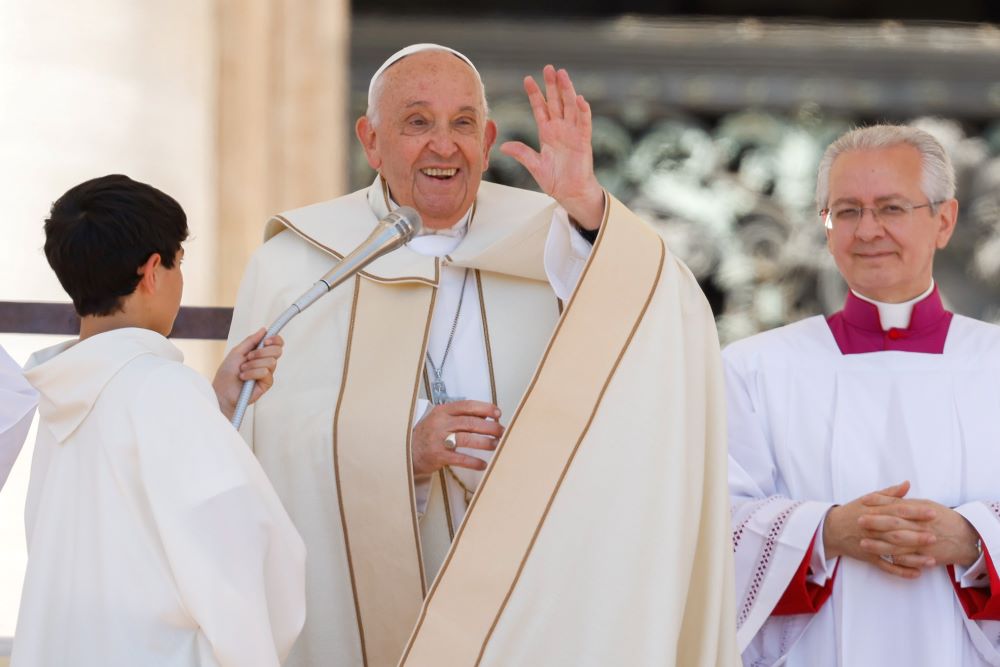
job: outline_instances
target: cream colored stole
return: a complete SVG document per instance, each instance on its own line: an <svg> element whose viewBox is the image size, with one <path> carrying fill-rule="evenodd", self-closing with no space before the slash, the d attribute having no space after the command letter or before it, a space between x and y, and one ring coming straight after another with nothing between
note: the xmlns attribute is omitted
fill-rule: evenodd
<svg viewBox="0 0 1000 667"><path fill-rule="evenodd" d="M427 587L442 564L457 526L451 506L464 500L460 488L442 472L434 476L426 514L416 523L411 467L410 416L417 396L423 394L423 363L435 289L419 282L382 284L363 277L357 279L341 394L334 424L334 451L335 471L364 663L369 666L396 665L417 618ZM477 273L494 397L504 414L512 414L556 318L557 306L554 296L535 281L489 273ZM399 337L397 331L420 331L423 336ZM391 313L393 326L385 326L385 313ZM505 325L489 328L489 321L504 321Z"/></svg>
<svg viewBox="0 0 1000 667"><path fill-rule="evenodd" d="M429 595L400 664L408 667L477 665L536 539L550 506L597 409L604 392L649 303L662 271L665 249L654 231L624 215L624 222L604 225L579 287L563 315L541 363L509 427ZM630 266L628 274L622 274L620 266Z"/></svg>
<svg viewBox="0 0 1000 667"><path fill-rule="evenodd" d="M426 591L416 524L410 457L410 423L436 290L423 284L381 284L359 277L355 284L355 295L341 392L333 428L335 473L363 656L366 666L395 665ZM385 326L385 313L391 313L400 330L422 332L423 336L399 336L396 328ZM393 444L405 442L405 448L393 448Z"/></svg>

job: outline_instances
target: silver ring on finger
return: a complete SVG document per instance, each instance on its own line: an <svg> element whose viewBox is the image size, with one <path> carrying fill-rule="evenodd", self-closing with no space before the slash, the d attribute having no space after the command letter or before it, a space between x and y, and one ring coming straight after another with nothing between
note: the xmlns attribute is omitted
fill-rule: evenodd
<svg viewBox="0 0 1000 667"><path fill-rule="evenodd" d="M445 448L450 451L454 451L457 446L456 433L449 433L444 439L443 443Z"/></svg>
<svg viewBox="0 0 1000 667"><path fill-rule="evenodd" d="M883 554L879 556L882 560L892 565L894 565L895 564L893 555L891 554Z"/></svg>

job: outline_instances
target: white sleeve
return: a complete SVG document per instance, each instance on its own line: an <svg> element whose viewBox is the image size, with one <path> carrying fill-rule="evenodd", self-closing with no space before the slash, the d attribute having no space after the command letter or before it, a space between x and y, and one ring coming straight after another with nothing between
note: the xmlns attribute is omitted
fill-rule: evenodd
<svg viewBox="0 0 1000 667"><path fill-rule="evenodd" d="M986 551L994 558L1000 553L1000 502L974 501L956 507L955 510L970 522L979 535L984 547L984 555L972 566L960 574L959 566L955 566L955 574L962 588L976 588L990 585L990 578L986 564ZM1000 621L990 620L971 620L962 612L963 620L970 637L981 653L992 664L1000 664Z"/></svg>
<svg viewBox="0 0 1000 667"><path fill-rule="evenodd" d="M557 297L563 301L567 301L573 293L592 250L592 245L571 225L567 212L561 207L557 207L554 212L544 250L544 268L549 281Z"/></svg>
<svg viewBox="0 0 1000 667"><path fill-rule="evenodd" d="M754 375L724 353L729 451L729 486L731 495L737 607L737 641L745 663L766 665L778 662L802 635L813 615L770 616L772 611L785 592L799 568L832 503L792 499L781 494L778 473L762 407L755 403Z"/></svg>
<svg viewBox="0 0 1000 667"><path fill-rule="evenodd" d="M964 517L978 533L985 549L984 554L967 569L959 565L954 566L956 580L964 588L989 586L989 575L986 561L985 550L992 554L1000 554L1000 503L974 501L955 508L955 511Z"/></svg>
<svg viewBox="0 0 1000 667"><path fill-rule="evenodd" d="M256 460L235 431L218 410L210 385L192 372L189 377L172 371L155 373L147 381L137 402L143 407L135 417L134 427L139 449L139 471L149 499L152 514L183 603L205 635L220 665L227 667L278 667L288 654L305 621L305 547Z"/></svg>
<svg viewBox="0 0 1000 667"><path fill-rule="evenodd" d="M37 394L24 377L20 367L0 346L0 488L1 490L27 437L37 402Z"/></svg>
<svg viewBox="0 0 1000 667"><path fill-rule="evenodd" d="M825 553L825 544L822 538L825 525L826 514L825 513L815 533L814 546L809 566L810 572L807 577L807 581L816 585L823 586L833 575L838 559L827 559Z"/></svg>

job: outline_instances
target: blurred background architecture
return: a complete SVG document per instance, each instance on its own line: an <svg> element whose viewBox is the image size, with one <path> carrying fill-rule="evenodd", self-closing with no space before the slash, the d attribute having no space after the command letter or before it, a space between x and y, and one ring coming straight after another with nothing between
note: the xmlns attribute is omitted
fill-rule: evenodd
<svg viewBox="0 0 1000 667"><path fill-rule="evenodd" d="M612 193L648 218L693 270L714 307L723 343L814 314L838 310L846 290L827 251L813 199L816 167L826 144L854 124L882 121L916 123L936 135L949 149L960 174L961 223L949 250L941 255L936 270L947 303L958 312L990 320L999 320L1000 239L996 228L1000 213L1000 29L996 25L889 21L838 23L799 19L628 16L597 20L426 17L401 23L387 15L363 15L353 18L351 74L352 117L364 112L368 76L391 48L413 34L454 46L472 57L482 72L502 141L513 138L533 143L534 124L520 84L525 73L537 74L548 61L567 68L595 111L595 155L601 181ZM517 163L496 151L487 178L507 184L532 188L531 178ZM367 185L371 177L361 149L351 143L351 188ZM518 48L511 49L511 35L517 35Z"/></svg>
<svg viewBox="0 0 1000 667"><path fill-rule="evenodd" d="M845 290L828 255L813 199L815 166L827 142L850 125L884 120L918 123L944 140L959 170L960 228L936 270L946 303L958 313L1000 321L1000 27L1000 6L993 0L956 0L931 9L900 0L615 0L470 2L371 0L182 0L162 4L121 0L0 0L0 198L5 208L0 234L0 302L67 302L43 258L41 224L53 199L74 184L105 173L125 173L176 196L188 213L192 234L185 263L185 305L232 306L242 270L269 213L333 197L368 184L373 177L353 137L353 119L363 112L369 76L386 56L407 43L427 41L445 43L467 53L481 70L502 137L536 141L521 81L548 62L568 68L595 111L594 140L599 177L610 191L647 217L693 270L711 300L724 342L840 306ZM25 559L22 514L31 451L31 439L0 497L0 666L13 635ZM181 346L191 363L209 376L223 353L218 341L183 341ZM59 341L52 336L0 334L0 343L21 363L34 350ZM487 178L530 188L530 179L515 163L495 152Z"/></svg>

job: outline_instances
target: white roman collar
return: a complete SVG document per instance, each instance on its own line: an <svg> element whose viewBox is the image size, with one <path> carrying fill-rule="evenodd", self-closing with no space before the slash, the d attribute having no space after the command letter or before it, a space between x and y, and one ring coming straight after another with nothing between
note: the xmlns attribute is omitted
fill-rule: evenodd
<svg viewBox="0 0 1000 667"><path fill-rule="evenodd" d="M419 236L414 237L406 244L409 249L421 255L426 256L442 257L449 254L455 250L464 238L468 230L469 222L475 206L473 205L457 223L448 228L437 230L426 230ZM391 197L387 197L391 211L399 206Z"/></svg>
<svg viewBox="0 0 1000 667"><path fill-rule="evenodd" d="M908 329L914 305L924 299L931 294L935 286L933 278L930 285L921 295L901 303L887 303L874 300L867 297L852 289L852 293L861 300L873 304L878 308L881 327L885 332L893 328Z"/></svg>

